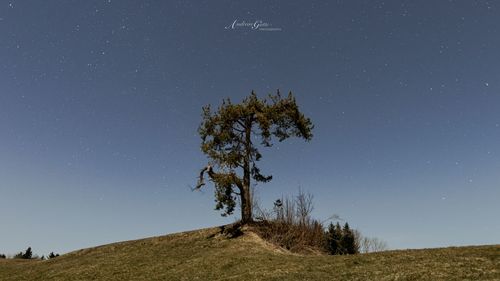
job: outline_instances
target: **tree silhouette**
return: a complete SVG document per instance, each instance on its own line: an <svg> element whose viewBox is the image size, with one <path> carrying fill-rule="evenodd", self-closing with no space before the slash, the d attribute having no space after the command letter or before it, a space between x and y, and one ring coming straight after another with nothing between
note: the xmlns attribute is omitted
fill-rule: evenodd
<svg viewBox="0 0 500 281"><path fill-rule="evenodd" d="M356 240L353 232L350 228L348 223L346 222L342 230L342 235L341 244L344 251L344 254L355 254L359 253L359 247L360 246L356 245Z"/></svg>
<svg viewBox="0 0 500 281"><path fill-rule="evenodd" d="M330 223L328 229L326 233L327 248L328 252L332 255L338 255L343 253L344 252L343 248L341 244L342 234L342 229L339 223L337 222L335 226L333 223Z"/></svg>
<svg viewBox="0 0 500 281"><path fill-rule="evenodd" d="M285 99L280 95L279 91L274 95L269 95L269 100L260 99L253 92L239 104L232 104L229 98L224 100L216 112L212 112L210 105L203 107L203 119L198 131L202 140L201 149L209 158L209 164L201 170L196 188L200 188L205 184L204 179L205 172L215 186L216 210L224 210L223 216L232 214L236 205L236 200L239 195L241 206L241 222L246 223L252 221L251 179L257 182L268 182L273 178L262 174L256 164L262 156L257 148L256 139L260 140L260 144L265 147L272 147L272 138L276 137L280 142L290 137L301 137L308 141L312 139L313 123L301 113L291 92Z"/></svg>
<svg viewBox="0 0 500 281"><path fill-rule="evenodd" d="M14 258L27 259L31 259L33 254L32 251L31 247L28 247L24 253L22 252L18 253Z"/></svg>

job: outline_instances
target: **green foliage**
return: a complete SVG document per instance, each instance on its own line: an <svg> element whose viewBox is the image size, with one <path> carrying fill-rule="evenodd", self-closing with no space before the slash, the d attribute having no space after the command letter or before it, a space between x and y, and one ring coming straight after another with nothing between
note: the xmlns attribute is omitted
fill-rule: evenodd
<svg viewBox="0 0 500 281"><path fill-rule="evenodd" d="M52 259L57 257L60 255L58 254L54 254L54 252L52 252L48 255L48 259Z"/></svg>
<svg viewBox="0 0 500 281"><path fill-rule="evenodd" d="M272 138L275 137L280 142L290 137L300 137L311 141L313 125L310 119L305 117L299 110L294 97L291 93L284 99L278 91L276 95L269 95L269 99L259 99L254 92L239 104L233 104L229 98L224 100L219 108L214 113L209 104L203 108L202 121L198 131L202 140L201 149L209 158L209 165L201 171L199 180L196 188L201 188L204 184L204 173L207 172L215 187L216 210L223 210L223 215L233 214L236 204L236 199L240 196L242 207L242 221L248 221L252 219L252 204L250 186L251 180L258 182L269 182L273 177L269 175L263 175L256 164L262 157L258 147L254 140L258 140L263 147L272 147Z"/></svg>
<svg viewBox="0 0 500 281"><path fill-rule="evenodd" d="M359 249L358 245L356 245L355 237L353 232L350 228L348 223L346 222L342 230L342 235L341 244L345 254L355 254L359 253Z"/></svg>
<svg viewBox="0 0 500 281"><path fill-rule="evenodd" d="M4 254L0 254L0 259L6 259L6 255Z"/></svg>
<svg viewBox="0 0 500 281"><path fill-rule="evenodd" d="M337 224L330 223L330 224L326 233L326 247L328 252L333 255L354 254L359 253L359 246L356 241L354 232L348 225L347 221L342 229L340 225L337 221Z"/></svg>
<svg viewBox="0 0 500 281"><path fill-rule="evenodd" d="M332 222L330 224L327 231L326 230L327 250L331 255L343 254L343 248L341 243L342 237L342 230L338 222L335 226Z"/></svg>

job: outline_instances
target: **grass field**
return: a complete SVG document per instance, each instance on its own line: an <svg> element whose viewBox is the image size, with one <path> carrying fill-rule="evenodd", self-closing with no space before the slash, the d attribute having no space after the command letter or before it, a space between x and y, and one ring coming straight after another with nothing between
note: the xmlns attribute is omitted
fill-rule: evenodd
<svg viewBox="0 0 500 281"><path fill-rule="evenodd" d="M379 253L348 256L303 255L293 254L269 244L250 231L245 231L244 235L230 239L220 235L218 228L207 229L139 240L116 243L72 252L51 260L44 261L32 260L0 260L0 280L170 280L500 280L500 245L416 250L392 251Z"/></svg>

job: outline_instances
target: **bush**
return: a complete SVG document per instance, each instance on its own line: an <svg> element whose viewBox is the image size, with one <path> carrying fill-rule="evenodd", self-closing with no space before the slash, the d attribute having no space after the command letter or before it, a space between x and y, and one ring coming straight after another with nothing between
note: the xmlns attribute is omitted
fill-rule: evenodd
<svg viewBox="0 0 500 281"><path fill-rule="evenodd" d="M24 252L20 252L13 257L16 259L30 259L34 256L33 255L31 247L28 247L26 251L23 253Z"/></svg>
<svg viewBox="0 0 500 281"><path fill-rule="evenodd" d="M48 259L52 259L57 257L60 255L58 254L54 254L54 252L51 252L48 257Z"/></svg>
<svg viewBox="0 0 500 281"><path fill-rule="evenodd" d="M255 223L257 233L264 239L272 243L294 252L315 252L319 251L324 252L325 244L325 237L322 223L312 218L311 213L313 209L313 195L304 193L300 189L298 194L294 199L286 198L279 199L274 202L274 207L272 211L263 210L257 207L256 213L259 221Z"/></svg>
<svg viewBox="0 0 500 281"><path fill-rule="evenodd" d="M0 254L0 259L6 259L6 255L4 254Z"/></svg>
<svg viewBox="0 0 500 281"><path fill-rule="evenodd" d="M336 224L330 223L326 231L323 224L319 221L310 217L313 210L313 196L300 190L298 195L292 199L285 197L275 201L272 211L268 211L260 208L257 200L253 204L255 208L254 213L257 215L254 224L257 234L262 238L274 244L294 252L304 253L311 252L321 252L333 255L343 255L382 251L387 249L387 244L382 240L375 238L366 238L357 230L351 228L347 221L342 228L338 221ZM341 219L337 216L333 216L329 219Z"/></svg>

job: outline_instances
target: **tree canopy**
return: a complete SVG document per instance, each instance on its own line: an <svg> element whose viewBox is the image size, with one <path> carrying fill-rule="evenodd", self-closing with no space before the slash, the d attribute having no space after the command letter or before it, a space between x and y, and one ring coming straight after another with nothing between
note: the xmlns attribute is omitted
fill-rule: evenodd
<svg viewBox="0 0 500 281"><path fill-rule="evenodd" d="M271 147L273 136L280 142L290 137L300 137L307 141L311 140L313 125L310 119L306 117L301 113L294 97L290 91L287 97L282 97L279 91L275 94L270 94L267 99L259 99L254 91L239 104L233 104L229 98L223 100L217 110L213 112L210 105L203 107L202 122L199 128L199 133L202 140L201 149L209 158L209 164L201 170L196 188L198 189L205 185L204 175L207 174L215 186L216 210L223 210L223 215L232 214L236 206L236 199L240 197L242 215L240 220L244 223L252 220L252 203L250 186L252 180L256 182L269 182L273 176L262 174L256 163L262 158L257 141L260 142L260 147Z"/></svg>

